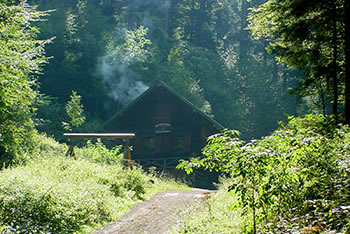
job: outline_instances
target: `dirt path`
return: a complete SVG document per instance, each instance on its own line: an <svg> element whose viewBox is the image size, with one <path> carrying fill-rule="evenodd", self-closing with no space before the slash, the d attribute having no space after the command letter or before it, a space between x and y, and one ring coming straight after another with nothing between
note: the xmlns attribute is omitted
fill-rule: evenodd
<svg viewBox="0 0 350 234"><path fill-rule="evenodd" d="M148 233L157 234L170 232L170 228L178 223L179 219L190 214L190 212L194 210L214 192L209 190L194 189L191 191L187 191L169 190L158 194L154 196L149 200L138 204L132 208L130 212L119 220L102 229L96 231L95 233L103 234L108 233L133 234Z"/></svg>

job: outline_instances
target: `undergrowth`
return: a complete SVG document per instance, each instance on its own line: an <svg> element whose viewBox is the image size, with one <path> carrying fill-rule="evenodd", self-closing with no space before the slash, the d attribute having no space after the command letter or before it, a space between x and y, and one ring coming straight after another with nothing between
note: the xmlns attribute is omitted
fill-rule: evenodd
<svg viewBox="0 0 350 234"><path fill-rule="evenodd" d="M238 132L227 130L209 138L208 143L203 150L204 158L194 158L188 161L183 161L178 167L182 168L191 173L194 168L202 167L223 172L230 176L229 182L230 186L221 188L228 197L231 193L236 200L232 207L228 207L227 212L235 212L239 209L244 219L244 232L261 233L303 233L311 231L318 232L341 232L348 233L350 228L350 126L339 125L331 118L326 118L321 115L308 115L303 118L296 118L290 117L288 124L281 124L281 127L270 135L261 139L246 143L238 138ZM218 199L227 199L219 196Z"/></svg>
<svg viewBox="0 0 350 234"><path fill-rule="evenodd" d="M33 154L23 155L19 165L5 169L0 172L0 232L9 232L30 233L39 232L50 233L83 232L91 230L108 222L115 220L127 212L132 205L149 197L155 193L167 189L182 189L186 187L178 184L170 179L160 178L151 173L145 173L141 168L125 169L120 161L119 147L108 151L99 140L96 144L88 143L86 147L76 150L76 159L64 157L67 146L56 142L51 138L41 135L38 139L37 149Z"/></svg>

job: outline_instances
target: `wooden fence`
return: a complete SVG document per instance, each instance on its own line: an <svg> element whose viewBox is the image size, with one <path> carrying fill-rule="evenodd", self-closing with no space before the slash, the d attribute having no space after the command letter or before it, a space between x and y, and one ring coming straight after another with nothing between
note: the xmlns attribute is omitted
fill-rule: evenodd
<svg viewBox="0 0 350 234"><path fill-rule="evenodd" d="M173 169L178 165L179 161L180 160L185 158L182 157L169 157L165 158L149 158L137 159L133 159L136 163L142 165L142 166L147 168L152 167L157 167L158 169L162 169L164 170L169 169Z"/></svg>

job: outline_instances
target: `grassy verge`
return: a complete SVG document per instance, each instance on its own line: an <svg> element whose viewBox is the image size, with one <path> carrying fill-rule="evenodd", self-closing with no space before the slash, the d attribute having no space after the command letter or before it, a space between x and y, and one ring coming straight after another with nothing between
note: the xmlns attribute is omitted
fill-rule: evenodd
<svg viewBox="0 0 350 234"><path fill-rule="evenodd" d="M203 208L198 210L193 213L186 219L181 222L172 232L174 233L191 233L195 234L200 233L244 233L248 224L247 221L243 221L241 214L242 210L234 206L237 204L237 198L231 194L227 193L227 189L228 183L224 182L223 183L217 193L204 202Z"/></svg>
<svg viewBox="0 0 350 234"><path fill-rule="evenodd" d="M119 160L120 155L114 153L118 151L108 150L100 143L90 144L85 148L77 150L77 159L67 158L64 155L66 147L49 138L40 136L38 148L34 155L25 155L22 160L25 164L0 171L0 232L6 230L12 232L49 232L53 233L72 232L86 232L117 219L128 211L131 206L138 202L148 198L153 194L168 189L185 189L186 187L168 179L160 178L151 173L146 173L139 168L129 169L124 169Z"/></svg>

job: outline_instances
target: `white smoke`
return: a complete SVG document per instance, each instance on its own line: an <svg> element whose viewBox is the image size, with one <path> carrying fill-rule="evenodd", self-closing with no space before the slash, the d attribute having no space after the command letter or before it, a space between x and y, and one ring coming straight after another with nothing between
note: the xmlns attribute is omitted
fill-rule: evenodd
<svg viewBox="0 0 350 234"><path fill-rule="evenodd" d="M128 64L122 64L116 61L112 62L108 61L108 57L102 57L100 60L97 72L100 74L104 82L107 86L109 90L109 94L114 100L119 102L125 105L129 103L135 99L149 88L149 87L140 81L135 81L134 79L137 75L129 68Z"/></svg>
<svg viewBox="0 0 350 234"><path fill-rule="evenodd" d="M138 28L133 30L140 36L142 40L134 38L133 34L125 28L117 28L114 35L114 41L117 43L113 44L106 55L100 58L97 68L97 74L101 77L108 88L110 96L116 101L124 105L125 105L137 98L141 94L148 89L148 86L146 85L138 79L138 74L131 69L131 65L136 62L145 61L150 52L147 49L147 45L151 45L151 41L146 38L148 31L152 31L154 26L153 18L148 14L144 14L140 23L143 24ZM163 14L167 23L168 11L170 7L170 0L131 0L127 2L127 6L130 11L148 11L152 12L156 11L159 13ZM129 42L125 48L122 43L123 39Z"/></svg>
<svg viewBox="0 0 350 234"><path fill-rule="evenodd" d="M150 54L150 52L147 47L153 42L146 38L148 32L147 28L140 26L140 27L132 31L122 28L116 31L114 38L108 46L107 45L108 50L105 56L101 57L98 62L97 71L97 75L101 77L109 90L109 95L116 101L124 105L125 105L132 101L149 88L138 79L138 74L131 69L131 65L132 65L138 62L145 62Z"/></svg>

